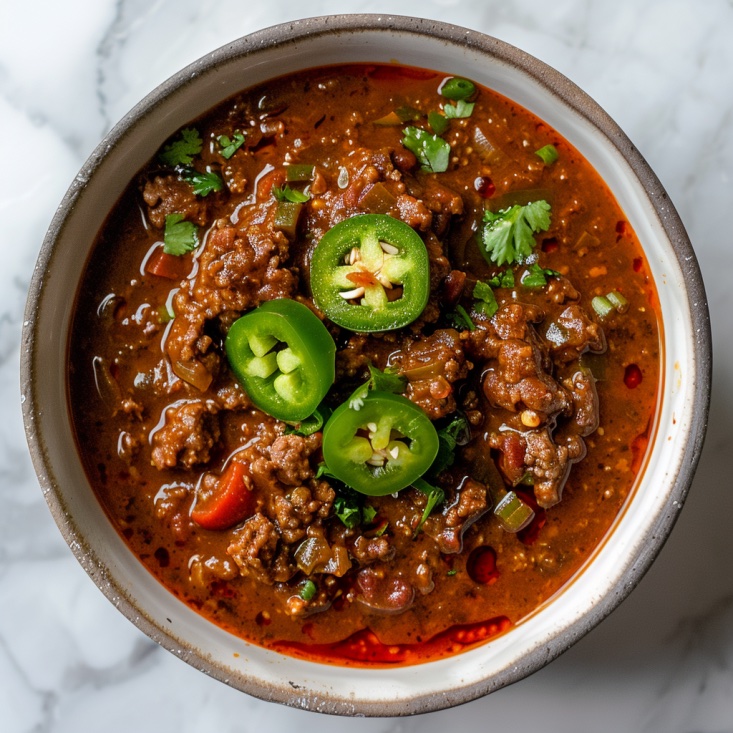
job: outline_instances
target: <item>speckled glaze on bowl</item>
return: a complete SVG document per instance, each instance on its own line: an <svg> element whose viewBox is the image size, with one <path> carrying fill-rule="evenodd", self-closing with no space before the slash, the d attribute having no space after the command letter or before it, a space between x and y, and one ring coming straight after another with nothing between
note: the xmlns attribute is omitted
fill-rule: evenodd
<svg viewBox="0 0 733 733"><path fill-rule="evenodd" d="M35 468L52 514L75 556L109 600L152 639L200 670L257 697L316 711L349 715L404 715L440 709L472 700L530 674L559 655L604 618L632 590L661 548L681 509L699 457L707 421L711 364L709 318L700 272L685 231L661 184L631 142L599 106L566 78L533 57L494 38L451 25L413 18L370 15L312 18L269 28L224 46L181 71L140 102L103 140L76 177L60 206L45 239L31 285L23 336L22 385L25 426ZM604 177L640 238L659 292L663 321L663 362L661 372L661 407L643 475L606 538L580 573L552 599L508 633L468 652L427 664L383 670L341 668L290 658L252 645L216 627L173 596L134 557L112 527L92 491L75 450L67 402L66 372L67 337L75 292L97 231L129 180L175 130L239 90L296 70L335 63L395 61L469 77L517 101L546 121L581 151Z"/></svg>

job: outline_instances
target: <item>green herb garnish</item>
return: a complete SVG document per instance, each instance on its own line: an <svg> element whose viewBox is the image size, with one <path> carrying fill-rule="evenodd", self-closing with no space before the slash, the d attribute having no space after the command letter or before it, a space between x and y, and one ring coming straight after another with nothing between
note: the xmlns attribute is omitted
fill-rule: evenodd
<svg viewBox="0 0 733 733"><path fill-rule="evenodd" d="M231 138L226 135L221 135L217 137L217 142L220 147L220 151L221 156L228 160L232 157L237 150L245 143L245 135L241 132L237 130L233 134Z"/></svg>
<svg viewBox="0 0 733 733"><path fill-rule="evenodd" d="M475 300L474 307L475 311L484 315L488 318L493 317L498 310L499 306L494 293L490 285L479 280L474 287L472 295Z"/></svg>
<svg viewBox="0 0 733 733"><path fill-rule="evenodd" d="M361 409L370 389L390 393L399 394L403 393L407 382L406 378L398 373L396 368L389 367L383 371L369 364L369 368L370 376L368 380L354 391L349 399L349 408L356 410Z"/></svg>
<svg viewBox="0 0 733 733"><path fill-rule="evenodd" d="M470 426L465 416L461 413L457 413L449 423L437 431L439 442L438 452L427 474L431 478L435 478L444 470L452 465L455 460L455 450L458 445L463 445L471 439Z"/></svg>
<svg viewBox="0 0 733 733"><path fill-rule="evenodd" d="M288 425L285 429L285 434L293 434L307 436L319 431L330 416L332 412L330 408L323 404L315 410L313 414L296 424Z"/></svg>
<svg viewBox="0 0 733 733"><path fill-rule="evenodd" d="M505 263L522 262L530 255L537 243L534 237L535 233L549 229L551 218L550 213L551 207L546 201L542 200L523 205L515 205L495 213L487 210L484 215L484 225L482 235L482 240L485 252L495 264L501 265Z"/></svg>
<svg viewBox="0 0 733 733"><path fill-rule="evenodd" d="M423 129L408 125L403 131L404 135L402 143L406 148L415 154L423 170L436 173L447 171L450 158L451 148L447 141Z"/></svg>
<svg viewBox="0 0 733 733"><path fill-rule="evenodd" d="M455 105L447 104L444 107L444 112L446 119L450 119L467 118L471 116L475 105L464 100L458 100Z"/></svg>
<svg viewBox="0 0 733 733"><path fill-rule="evenodd" d="M459 330L465 330L474 331L476 327L466 309L459 304L455 306L455 311L446 313L446 317L453 327Z"/></svg>
<svg viewBox="0 0 733 733"><path fill-rule="evenodd" d="M413 537L417 535L432 511L436 506L444 501L445 497L444 491L440 488L432 485L420 477L414 481L412 486L427 496L427 502L420 520L414 532Z"/></svg>
<svg viewBox="0 0 733 733"><path fill-rule="evenodd" d="M184 215L179 213L174 213L166 216L165 220L163 252L167 254L178 256L182 256L196 249L199 243L197 229L196 225L184 219Z"/></svg>
<svg viewBox="0 0 733 733"><path fill-rule="evenodd" d="M529 268L521 279L521 283L523 286L532 288L541 287L547 284L547 277L558 277L562 275L558 272L547 268L543 268L538 264L534 263Z"/></svg>
<svg viewBox="0 0 733 733"><path fill-rule="evenodd" d="M559 157L559 153L554 145L548 144L537 150L535 154L541 158L546 166L552 165Z"/></svg>
<svg viewBox="0 0 733 733"><path fill-rule="evenodd" d="M273 186L272 193L276 200L279 202L304 203L310 200L310 194L296 190L287 185L281 187Z"/></svg>
<svg viewBox="0 0 733 733"><path fill-rule="evenodd" d="M300 587L300 590L299 594L302 599L306 601L310 601L316 594L317 590L317 585L311 580L305 580Z"/></svg>
<svg viewBox="0 0 733 733"><path fill-rule="evenodd" d="M218 192L222 190L223 186L223 182L219 175L210 171L201 173L192 168L186 168L181 172L182 178L192 185L194 193L199 196L206 196L212 192Z"/></svg>
<svg viewBox="0 0 733 733"><path fill-rule="evenodd" d="M450 124L446 118L447 117L434 110L428 113L428 122L431 128L437 135L441 135L449 128Z"/></svg>
<svg viewBox="0 0 733 733"><path fill-rule="evenodd" d="M198 132L195 128L186 128L181 131L178 137L165 146L158 156L161 161L166 165L173 167L180 165L191 165L193 156L200 153L203 146L203 142Z"/></svg>
<svg viewBox="0 0 733 733"><path fill-rule="evenodd" d="M515 286L515 282L513 270L508 269L499 273L490 279L487 283L493 288L512 288Z"/></svg>

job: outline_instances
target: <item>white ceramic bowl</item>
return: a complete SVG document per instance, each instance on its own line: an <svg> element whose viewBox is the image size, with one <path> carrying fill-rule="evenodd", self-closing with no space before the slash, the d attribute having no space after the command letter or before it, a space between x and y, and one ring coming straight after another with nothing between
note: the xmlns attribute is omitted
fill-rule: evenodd
<svg viewBox="0 0 733 733"><path fill-rule="evenodd" d="M432 21L400 17L356 15L310 19L273 27L238 40L197 61L160 86L131 111L101 143L78 174L60 206L44 242L31 285L23 337L22 384L28 440L38 476L54 518L77 559L108 598L146 634L195 667L255 696L317 711L345 714L400 715L439 709L471 700L526 676L560 654L608 614L631 591L660 549L681 509L700 452L707 418L711 366L709 320L703 287L695 257L679 219L662 186L634 146L602 109L562 75L516 48L476 32ZM642 476L612 528L583 570L560 592L510 632L466 653L426 664L385 670L347 669L294 659L249 644L214 626L177 599L153 578L119 538L95 497L76 453L69 416L65 368L69 324L76 290L97 231L128 182L173 132L245 86L315 65L393 61L469 77L513 99L548 122L595 166L612 190L641 241L659 293L663 322L662 398L653 441Z"/></svg>

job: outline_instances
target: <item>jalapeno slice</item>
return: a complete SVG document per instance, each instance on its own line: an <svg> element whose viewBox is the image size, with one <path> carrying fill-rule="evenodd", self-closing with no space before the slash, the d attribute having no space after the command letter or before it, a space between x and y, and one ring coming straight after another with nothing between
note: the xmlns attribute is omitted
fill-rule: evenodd
<svg viewBox="0 0 733 733"><path fill-rule="evenodd" d="M367 214L355 216L336 225L323 236L313 254L311 265L311 287L315 302L333 322L347 329L359 332L385 331L403 327L416 319L427 305L430 287L428 254L422 239L410 226L399 220L385 214Z"/></svg>
<svg viewBox="0 0 733 733"><path fill-rule="evenodd" d="M313 414L335 380L335 343L322 322L308 307L294 300L276 299L265 303L240 318L231 326L225 342L225 349L230 366L252 401L261 410L278 419L289 422L303 420Z"/></svg>
<svg viewBox="0 0 733 733"><path fill-rule="evenodd" d="M438 435L432 423L424 412L405 397L385 392L371 391L356 411L346 402L336 409L324 428L322 449L325 463L332 474L358 492L371 496L382 496L401 490L423 475L433 462L438 450Z"/></svg>

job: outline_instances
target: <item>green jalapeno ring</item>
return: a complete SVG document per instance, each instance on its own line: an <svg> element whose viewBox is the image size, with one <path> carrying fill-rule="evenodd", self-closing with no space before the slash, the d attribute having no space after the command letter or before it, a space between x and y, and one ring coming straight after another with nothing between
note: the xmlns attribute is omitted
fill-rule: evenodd
<svg viewBox="0 0 733 733"><path fill-rule="evenodd" d="M358 492L371 496L381 496L394 493L408 486L428 470L436 457L439 445L437 431L423 410L405 397L385 392L371 391L357 411L349 406L348 401L337 408L325 426L322 446L324 461L333 475Z"/></svg>
<svg viewBox="0 0 733 733"><path fill-rule="evenodd" d="M301 421L313 414L335 380L335 343L320 319L306 306L297 301L282 298L269 301L239 318L231 327L225 342L225 349L230 366L255 406L275 418L289 422Z"/></svg>
<svg viewBox="0 0 733 733"><path fill-rule="evenodd" d="M347 329L359 332L371 332L393 330L407 325L417 319L427 304L430 290L429 259L425 245L420 237L411 227L400 220L384 214L366 214L355 216L336 225L324 235L314 250L311 263L311 287L316 305L335 323ZM402 287L402 296L391 301L386 293L395 286Z"/></svg>

